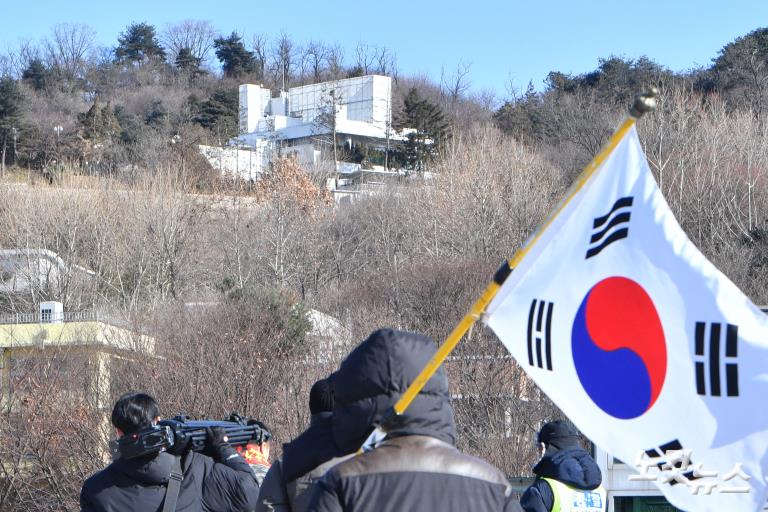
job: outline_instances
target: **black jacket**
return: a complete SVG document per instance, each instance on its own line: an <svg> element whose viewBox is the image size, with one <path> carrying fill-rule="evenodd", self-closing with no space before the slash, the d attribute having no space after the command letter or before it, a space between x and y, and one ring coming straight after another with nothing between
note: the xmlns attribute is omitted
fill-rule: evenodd
<svg viewBox="0 0 768 512"><path fill-rule="evenodd" d="M87 479L83 486L80 497L81 511L86 512L123 512L132 511L153 512L161 510L173 461L173 455L163 452L156 455L131 459L117 459L106 468ZM208 511L252 511L255 507L258 494L258 487L247 462L230 447L225 447L216 458L224 463L215 462L212 458L190 451L182 459L183 478L176 508L177 512Z"/></svg>
<svg viewBox="0 0 768 512"><path fill-rule="evenodd" d="M572 487L585 490L594 490L601 484L602 479L601 472L595 461L585 450L578 446L572 446L561 449L549 449L533 469L537 477L533 484L525 491L520 502L525 512L550 512L554 503L554 496L551 487L543 478L552 478Z"/></svg>
<svg viewBox="0 0 768 512"><path fill-rule="evenodd" d="M316 482L333 466L345 459L344 457L334 457L335 449L332 437L332 412L322 412L312 416L310 427L291 442L283 445L283 458L274 462L270 468L261 486L256 512L304 512L307 508Z"/></svg>
<svg viewBox="0 0 768 512"><path fill-rule="evenodd" d="M315 468L333 458L336 453L332 431L332 412L323 412L312 416L310 425L305 431L292 441L283 445L282 472L286 481L290 482L308 473Z"/></svg>
<svg viewBox="0 0 768 512"><path fill-rule="evenodd" d="M346 511L415 511L438 510L445 512L474 510L478 512L518 510L518 503L511 498L511 487L502 472L480 459L462 454L454 447L455 429L445 373L442 367L428 382L407 411L386 423L387 439L372 451L352 458L331 468L316 487L309 510L317 512ZM347 357L332 380L335 399L333 418L333 435L339 453L350 453L358 449L384 412L392 406L436 351L435 343L425 336L391 330L382 330L374 333Z"/></svg>
<svg viewBox="0 0 768 512"><path fill-rule="evenodd" d="M268 472L261 487L256 512L305 512L308 508L315 486L328 470L349 457L338 457L329 460L296 479L288 482L285 481L282 471L282 461L278 460L273 463Z"/></svg>

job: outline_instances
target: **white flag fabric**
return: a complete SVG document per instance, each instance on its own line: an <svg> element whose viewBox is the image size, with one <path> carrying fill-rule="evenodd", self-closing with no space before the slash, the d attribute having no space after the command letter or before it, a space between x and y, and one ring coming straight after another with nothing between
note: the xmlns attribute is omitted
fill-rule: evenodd
<svg viewBox="0 0 768 512"><path fill-rule="evenodd" d="M684 510L719 511L762 510L766 500L766 476L768 468L768 318L689 241L672 214L649 169L633 126L598 170L564 208L509 277L487 309L485 320L528 374L582 432L604 450L639 470L636 480L654 480L671 503Z"/></svg>

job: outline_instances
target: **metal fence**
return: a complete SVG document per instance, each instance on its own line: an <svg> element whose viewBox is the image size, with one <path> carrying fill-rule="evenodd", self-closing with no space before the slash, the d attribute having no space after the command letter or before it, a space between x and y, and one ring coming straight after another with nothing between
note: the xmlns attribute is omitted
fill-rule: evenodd
<svg viewBox="0 0 768 512"><path fill-rule="evenodd" d="M100 316L94 311L79 311L77 312L49 313L47 314L38 313L4 314L0 314L0 324L25 324L48 323L75 322L98 321Z"/></svg>

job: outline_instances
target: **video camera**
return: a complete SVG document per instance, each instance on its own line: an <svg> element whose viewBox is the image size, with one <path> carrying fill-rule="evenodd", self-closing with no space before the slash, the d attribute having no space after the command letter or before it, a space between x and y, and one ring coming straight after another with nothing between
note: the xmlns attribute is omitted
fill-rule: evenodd
<svg viewBox="0 0 768 512"><path fill-rule="evenodd" d="M180 415L170 419L161 420L156 425L143 429L110 442L110 451L114 461L120 458L129 459L168 450L178 444L185 445L193 451L202 451L206 445L207 428L219 427L224 429L229 443L232 447L243 446L254 443L261 444L270 439L272 435L261 423L249 418L244 418L236 414L231 414L228 419L220 421L212 420L194 420L187 416Z"/></svg>

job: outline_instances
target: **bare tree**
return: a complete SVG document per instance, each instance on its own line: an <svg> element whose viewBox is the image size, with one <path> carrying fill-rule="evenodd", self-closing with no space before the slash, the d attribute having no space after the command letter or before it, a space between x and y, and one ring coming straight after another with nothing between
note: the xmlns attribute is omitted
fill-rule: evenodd
<svg viewBox="0 0 768 512"><path fill-rule="evenodd" d="M56 70L69 80L81 78L85 75L86 67L86 56L93 50L96 35L93 29L83 24L64 23L53 26L50 38L46 40L44 44L46 56L50 67Z"/></svg>
<svg viewBox="0 0 768 512"><path fill-rule="evenodd" d="M444 67L441 71L440 88L441 93L447 100L452 109L455 109L460 99L466 96L470 86L468 78L470 72L471 64L460 61L457 65L456 70L449 76L447 76Z"/></svg>
<svg viewBox="0 0 768 512"><path fill-rule="evenodd" d="M318 83L323 81L323 76L325 71L324 67L328 53L325 45L320 42L310 41L306 46L303 53L302 59L306 64L311 74L311 79L313 83Z"/></svg>
<svg viewBox="0 0 768 512"><path fill-rule="evenodd" d="M13 49L9 48L0 60L0 64L4 69L0 74L0 76L6 76L21 77L25 69L27 69L33 60L43 60L43 53L39 45L32 41L27 39L23 39L19 41L17 48Z"/></svg>
<svg viewBox="0 0 768 512"><path fill-rule="evenodd" d="M375 47L358 42L355 48L355 73L362 75L368 75L374 65L376 57L375 52Z"/></svg>
<svg viewBox="0 0 768 512"><path fill-rule="evenodd" d="M353 70L354 74L366 75L370 74L395 75L395 57L393 53L385 47L358 43L355 48L355 53L356 61Z"/></svg>
<svg viewBox="0 0 768 512"><path fill-rule="evenodd" d="M271 59L271 74L273 79L273 83L280 85L282 90L290 86L295 63L295 45L286 33L282 32L273 45Z"/></svg>
<svg viewBox="0 0 768 512"><path fill-rule="evenodd" d="M217 35L217 31L210 21L194 20L185 20L181 22L173 24L167 24L161 36L161 40L168 54L168 58L169 62L174 62L179 52L185 48L189 50L193 56L201 62L207 62L210 52L213 47L213 41Z"/></svg>
<svg viewBox="0 0 768 512"><path fill-rule="evenodd" d="M344 60L344 49L339 45L337 44L332 46L327 47L326 56L325 55L326 66L330 80L337 80L345 77Z"/></svg>
<svg viewBox="0 0 768 512"><path fill-rule="evenodd" d="M396 55L390 50L385 47L379 47L376 53L375 66L375 73L387 76L397 77Z"/></svg>
<svg viewBox="0 0 768 512"><path fill-rule="evenodd" d="M305 47L301 46L296 46L294 50L295 56L296 66L294 85L303 85L309 82L310 68L310 60L307 55Z"/></svg>
<svg viewBox="0 0 768 512"><path fill-rule="evenodd" d="M252 35L251 46L251 50L253 54L257 69L256 74L263 79L267 68L268 42L266 36L259 34Z"/></svg>

